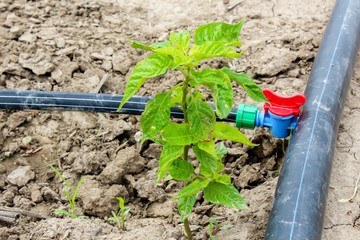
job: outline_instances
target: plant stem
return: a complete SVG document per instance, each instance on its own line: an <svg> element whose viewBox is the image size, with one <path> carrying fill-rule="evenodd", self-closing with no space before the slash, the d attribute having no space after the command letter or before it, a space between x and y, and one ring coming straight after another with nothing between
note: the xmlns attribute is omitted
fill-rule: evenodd
<svg viewBox="0 0 360 240"><path fill-rule="evenodd" d="M188 84L189 80L187 76L186 79L183 85L182 90L183 94L182 99L182 103L181 103L183 110L184 115L185 123L188 123L187 106L186 99L188 92Z"/></svg>
<svg viewBox="0 0 360 240"><path fill-rule="evenodd" d="M188 240L192 240L193 239L192 236L191 231L189 225L188 219L185 219L184 221L184 225L186 233L188 237Z"/></svg>
<svg viewBox="0 0 360 240"><path fill-rule="evenodd" d="M188 122L187 106L186 99L189 89L187 88L189 88L188 84L191 79L190 78L188 72L189 74L189 70L188 68L185 72L181 71L185 76L185 79L184 84L182 90L183 94L182 101L182 106L184 115L185 123L189 123ZM193 240L189 224L188 219L185 219L184 221L184 225L188 240ZM182 159L186 161L188 160L188 155L189 145L186 145L184 148Z"/></svg>

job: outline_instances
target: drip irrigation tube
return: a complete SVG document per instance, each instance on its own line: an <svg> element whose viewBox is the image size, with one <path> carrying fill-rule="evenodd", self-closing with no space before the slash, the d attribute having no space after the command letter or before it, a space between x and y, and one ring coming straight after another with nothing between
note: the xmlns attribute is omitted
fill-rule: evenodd
<svg viewBox="0 0 360 240"><path fill-rule="evenodd" d="M338 0L335 5L309 78L305 93L307 100L295 132L292 137L289 146L280 174L268 223L265 236L265 240L314 240L321 239L327 195L335 146L340 118L346 97L360 41L360 0Z"/></svg>
<svg viewBox="0 0 360 240"><path fill-rule="evenodd" d="M103 94L91 93L61 92L37 91L9 90L0 90L0 109L26 109L49 110L61 110L84 111L90 111L114 113L140 115L144 111L146 103L152 99L152 97L140 96L135 96L125 103L122 109L118 113L117 110L123 98L122 95ZM227 118L221 121L225 121L236 122L237 108L233 108ZM171 115L176 118L183 118L183 114L180 109L173 107L171 110ZM215 112L215 105L210 104L214 110Z"/></svg>

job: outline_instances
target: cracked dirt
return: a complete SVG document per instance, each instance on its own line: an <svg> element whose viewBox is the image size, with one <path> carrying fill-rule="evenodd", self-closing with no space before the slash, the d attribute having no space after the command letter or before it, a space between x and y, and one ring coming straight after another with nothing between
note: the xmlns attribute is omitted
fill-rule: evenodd
<svg viewBox="0 0 360 240"><path fill-rule="evenodd" d="M0 8L0 89L10 89L82 92L94 92L105 73L109 76L99 92L123 94L126 81L136 63L145 58L146 52L131 49L128 38L148 44L166 40L171 32L189 29L191 34L198 25L216 21L233 23L246 19L240 38L246 50L240 59L208 61L203 63L201 67L229 67L236 71L244 71L262 87L268 87L280 94L287 95L303 92L327 22L335 0L295 1L276 0L180 1L171 0L127 1L120 0L88 1L79 0L45 1L1 0ZM140 129L140 117L125 115L51 111L8 111L2 110L0 117L0 206L27 210L50 217L42 220L23 216L18 224L0 227L0 239L176 239L185 239L183 227L176 209L176 203L169 199L176 194L178 184L171 181L160 186L154 185L161 146L149 142L140 148L135 136ZM230 224L232 228L215 233L216 239L230 240L235 239L258 240L263 238L280 167L283 156L282 145L284 141L271 137L265 130L244 131L259 147L247 147L227 141L223 143L230 149L224 159L225 171L251 207L251 211L240 211L220 206L212 206L199 195L190 223L196 239L204 239L211 216L222 226ZM359 120L360 96L360 59L358 59L340 126L334 161L322 240L345 239L359 239L360 229L357 219L360 213L360 196L356 195L353 201L342 203L338 200L352 196L355 181L360 172ZM58 209L70 210L64 191L67 187L43 161L49 162L60 170L69 183L76 185L81 178L85 178L79 190L81 198L76 204L77 215L86 215L87 219L72 219L51 212ZM137 94L151 96L166 90L180 79L177 73L148 80ZM125 197L127 206L131 207L126 231L121 231L105 219L118 209L117 196ZM262 106L251 101L240 88L234 85L234 107L240 103ZM42 149L28 157L20 141L26 136L32 136L31 149Z"/></svg>

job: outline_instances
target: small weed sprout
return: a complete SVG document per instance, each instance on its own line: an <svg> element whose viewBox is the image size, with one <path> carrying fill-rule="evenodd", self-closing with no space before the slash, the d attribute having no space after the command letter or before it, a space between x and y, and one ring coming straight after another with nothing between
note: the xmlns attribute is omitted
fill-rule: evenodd
<svg viewBox="0 0 360 240"><path fill-rule="evenodd" d="M244 144L254 146L237 128L221 122L217 122L217 119L225 119L232 110L233 102L233 96L232 81L239 83L253 100L261 102L268 102L260 87L255 84L253 80L244 73L238 73L226 67L220 69L208 68L203 69L200 62L207 59L222 57L227 58L239 58L243 52L238 52L232 47L238 47L242 45L238 38L244 21L234 24L229 24L222 22L215 22L199 26L194 32L193 44L191 44L189 31L171 33L168 41L146 45L137 41L131 41L132 47L153 52L150 56L137 64L128 80L123 99L117 111L135 94L148 78L153 78L164 74L169 70L177 70L184 76L181 81L166 92L157 94L153 99L148 102L141 118L141 125L143 133L141 143L150 140L161 144L163 148L159 161L159 169L157 175L157 184L161 181L167 172L175 179L184 182L184 188L173 198L178 200L178 210L184 223L185 230L189 240L192 239L188 218L196 201L196 194L203 190L204 198L209 202L215 204L223 204L229 207L240 209L249 209L237 189L233 186L229 175L221 173L224 167L221 160L228 151L223 143L215 144L215 139L230 140ZM170 120L171 108L179 108L183 113L184 123L175 123ZM200 163L199 171L195 171L194 167L188 160L188 152L191 147ZM211 94L216 110L216 114L204 95L202 89L207 89Z"/></svg>
<svg viewBox="0 0 360 240"><path fill-rule="evenodd" d="M234 226L230 224L219 227L219 223L213 218L211 218L209 224L209 228L208 232L205 232L205 237L206 239L211 238L215 240L216 239L214 235L212 235L222 230L230 229Z"/></svg>
<svg viewBox="0 0 360 240"><path fill-rule="evenodd" d="M130 210L130 207L125 207L124 204L124 199L120 197L117 197L117 200L118 198L120 208L117 214L113 211L112 212L113 217L109 217L108 219L109 221L113 221L117 224L119 229L125 230L125 220L127 217Z"/></svg>
<svg viewBox="0 0 360 240"><path fill-rule="evenodd" d="M209 224L209 231L207 232L206 237L209 238L209 237L215 240L216 239L213 234L214 234L218 231L218 227L219 225L217 221L213 218L211 218Z"/></svg>
<svg viewBox="0 0 360 240"><path fill-rule="evenodd" d="M65 189L64 192L71 206L71 211L70 213L65 210L56 210L52 213L61 213L69 216L72 218L87 218L84 216L78 216L76 215L75 204L76 197L80 198L80 196L78 194L78 190L82 181L84 180L84 177L80 180L75 190L74 189L66 180L57 169L50 164L45 161L45 163L57 173L57 174L67 185L74 193L74 195L71 199L69 194Z"/></svg>

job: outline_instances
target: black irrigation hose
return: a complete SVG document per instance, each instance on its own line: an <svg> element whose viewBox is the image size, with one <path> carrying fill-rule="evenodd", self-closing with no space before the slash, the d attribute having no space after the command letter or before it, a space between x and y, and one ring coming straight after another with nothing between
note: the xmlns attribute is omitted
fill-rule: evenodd
<svg viewBox="0 0 360 240"><path fill-rule="evenodd" d="M63 92L35 91L11 90L0 90L0 109L26 109L49 110L61 110L84 111L90 111L125 114L140 115L144 110L147 102L152 99L151 97L137 96L132 97L123 107L120 112L116 112L124 96L120 95L89 93ZM233 122L236 120L237 108L233 108L227 118L222 120ZM176 118L183 118L183 114L180 109L173 107L171 110L171 115ZM215 105L211 104L212 108L215 109Z"/></svg>
<svg viewBox="0 0 360 240"><path fill-rule="evenodd" d="M303 113L299 121L295 132L291 139L289 147L280 173L273 204L268 223L265 238L267 240L316 240L321 239L327 194L328 190L332 163L340 118L343 108L352 75L354 65L360 42L360 0L338 0L335 6L313 66L311 74L306 88L305 95L307 99L303 109Z"/></svg>

